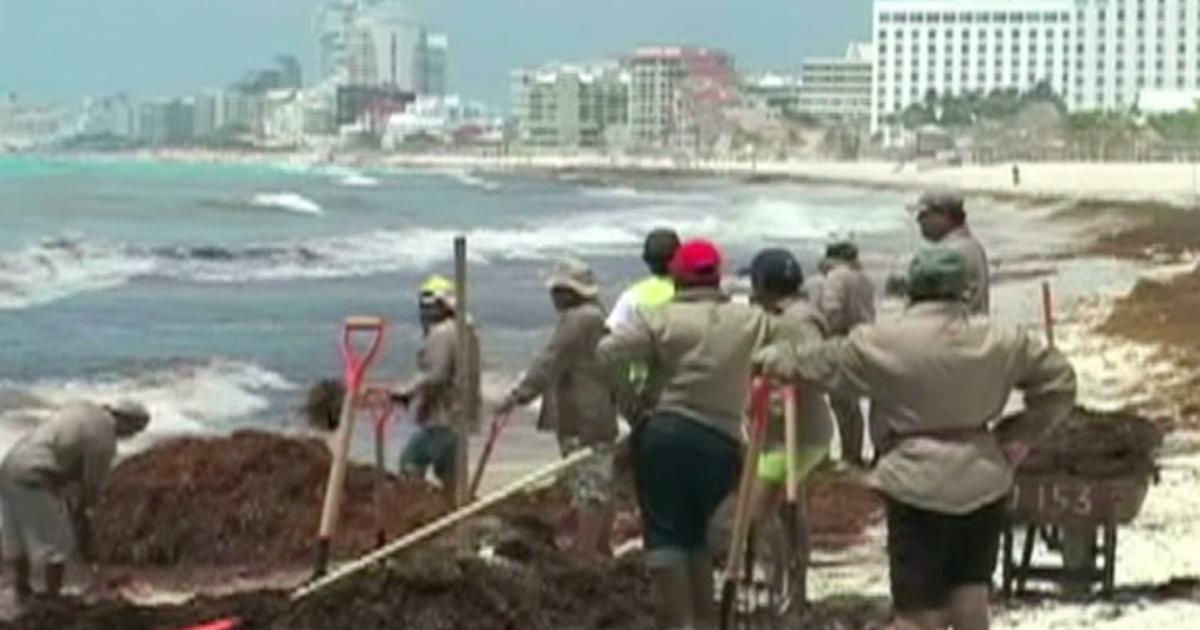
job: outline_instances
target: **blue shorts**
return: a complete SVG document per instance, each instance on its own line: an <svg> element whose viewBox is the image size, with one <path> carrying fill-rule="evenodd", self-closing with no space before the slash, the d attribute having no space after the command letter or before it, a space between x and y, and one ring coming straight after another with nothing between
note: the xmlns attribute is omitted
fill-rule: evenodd
<svg viewBox="0 0 1200 630"><path fill-rule="evenodd" d="M409 440L401 454L400 467L402 474L418 477L424 479L431 468L437 478L444 486L448 486L452 481L455 469L457 437L453 429L443 426L422 426Z"/></svg>
<svg viewBox="0 0 1200 630"><path fill-rule="evenodd" d="M666 566L687 560L688 556L707 549L708 524L718 508L736 486L740 465L739 445L731 438L694 420L676 414L657 412L638 427L633 443L633 456L639 507L642 514L648 563L652 566Z"/></svg>

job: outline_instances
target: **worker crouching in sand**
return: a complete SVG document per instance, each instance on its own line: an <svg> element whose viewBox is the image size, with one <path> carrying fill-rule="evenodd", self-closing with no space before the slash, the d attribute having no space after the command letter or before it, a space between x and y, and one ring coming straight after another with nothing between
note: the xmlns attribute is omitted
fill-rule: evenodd
<svg viewBox="0 0 1200 630"><path fill-rule="evenodd" d="M561 453L566 456L582 448L610 446L618 435L616 410L606 375L596 357L596 344L606 333L605 312L598 300L599 290L590 267L582 261L567 259L557 264L548 282L549 295L560 318L549 341L518 383L497 408L497 414L509 414L519 405L525 405L540 397L542 402L537 425L540 430L556 432ZM574 547L583 556L592 557L609 551L609 535L612 525L613 462L610 455L595 456L574 471L571 483L574 507L579 518Z"/></svg>
<svg viewBox="0 0 1200 630"><path fill-rule="evenodd" d="M770 549L790 559L794 577L793 604L802 608L807 602L807 573L810 555L810 547L803 488L804 480L827 458L833 433L833 420L823 390L813 387L800 387L798 391L801 399L796 418L797 451L795 455L796 477L801 486L793 514L783 506L787 473L787 457L781 413L773 413L764 453L758 462L756 483L751 494L751 511L759 525L756 530ZM754 302L775 318L777 340L802 346L817 343L826 338L830 329L823 315L801 294L804 278L800 264L789 251L781 249L767 249L754 256L750 269ZM793 519L790 524L783 519Z"/></svg>
<svg viewBox="0 0 1200 630"><path fill-rule="evenodd" d="M3 522L3 554L13 569L15 590L19 601L32 595L31 570L34 564L44 567L46 596L57 597L61 591L67 561L76 549L84 560L91 560L91 518L104 480L115 458L117 441L139 434L148 424L151 416L141 404L127 401L104 406L83 402L69 404L18 441L0 464L0 512Z"/></svg>
<svg viewBox="0 0 1200 630"><path fill-rule="evenodd" d="M412 416L419 428L402 451L400 466L402 474L422 479L432 470L448 499L453 499L456 485L455 468L457 441L455 426L462 420L472 431L477 427L478 417L465 417L478 412L481 395L479 342L473 325L468 317L466 365L458 365L458 335L455 320L455 284L442 276L432 276L421 287L419 297L420 319L424 336L424 343L417 356L418 373L408 382L393 392L393 397L406 406L415 405ZM474 400L465 402L455 393L459 377L465 379L467 394Z"/></svg>
<svg viewBox="0 0 1200 630"><path fill-rule="evenodd" d="M708 521L736 484L739 471L740 426L748 400L752 356L759 347L771 341L772 324L763 310L732 303L720 288L722 255L712 243L699 240L682 244L669 266L678 290L672 302L655 309L641 311L632 324L618 328L599 343L597 354L623 397L631 394L624 368L635 361L648 365L646 396L651 412L635 427L632 442L635 484L643 520L646 556L669 628L711 628L714 622L712 557L707 542Z"/></svg>
<svg viewBox="0 0 1200 630"><path fill-rule="evenodd" d="M881 457L869 480L885 497L890 575L896 628L926 630L949 627L959 630L980 630L989 627L988 594L1005 517L1005 498L1012 488L1014 468L1028 452L1028 445L1069 414L1074 402L1076 375L1062 354L1021 329L970 316L966 297L968 288L962 255L952 249L941 247L918 252L909 268L908 282L910 305L899 320L856 328L847 336L815 345L779 344L762 351L757 359L767 373L783 378L802 378L841 394L869 397L882 425ZM1021 420L997 425L1012 389L1022 389L1027 411Z"/></svg>

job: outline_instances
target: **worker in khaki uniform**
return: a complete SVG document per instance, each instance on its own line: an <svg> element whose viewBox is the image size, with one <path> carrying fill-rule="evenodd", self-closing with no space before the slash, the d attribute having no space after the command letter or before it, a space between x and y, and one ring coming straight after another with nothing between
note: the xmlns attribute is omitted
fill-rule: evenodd
<svg viewBox="0 0 1200 630"><path fill-rule="evenodd" d="M932 244L945 246L959 253L965 266L966 286L966 303L972 315L990 315L990 274L987 254L983 246L968 227L963 195L949 191L926 191L911 208L915 214L923 237Z"/></svg>
<svg viewBox="0 0 1200 630"><path fill-rule="evenodd" d="M859 263L857 247L852 242L842 241L828 246L822 264L824 279L815 292L813 300L828 322L832 334L836 336L846 336L856 327L875 322L875 287ZM831 393L829 400L837 421L842 445L842 460L860 467L865 466L864 447L864 434L865 424L859 397L845 397Z"/></svg>
<svg viewBox="0 0 1200 630"><path fill-rule="evenodd" d="M683 243L669 265L678 290L673 301L658 308L642 311L634 324L617 328L597 346L600 363L612 370L614 385L622 397L638 395L619 369L635 361L648 365L647 383L637 403L649 410L635 426L631 444L635 483L643 522L646 556L668 628L710 628L714 622L712 560L707 541L708 524L718 507L734 487L739 473L740 428L748 400L752 353L771 340L772 322L763 310L734 303L720 290L722 254L711 242L700 240Z"/></svg>
<svg viewBox="0 0 1200 630"><path fill-rule="evenodd" d="M838 392L870 397L884 426L883 454L870 476L870 483L885 496L892 595L896 611L895 628L924 630L949 627L959 630L978 630L988 628L988 594L1005 517L1005 499L1012 487L1014 468L1028 452L1028 445L1069 414L1075 397L1075 374L1062 354L1020 328L991 324L988 319L971 317L966 302L966 270L960 253L940 246L917 253L910 267L908 282L911 303L899 320L856 328L849 336L813 346L781 344L762 351L757 358L767 373L787 378L800 377ZM997 425L1013 388L1023 390L1026 412L1020 420Z"/></svg>
<svg viewBox="0 0 1200 630"><path fill-rule="evenodd" d="M791 594L796 599L791 603L801 608L807 604L807 573L810 557L810 543L803 483L828 455L833 432L833 423L824 390L798 383L797 390L800 400L796 421L797 452L794 459L800 491L791 531L776 515L787 516L783 504L787 479L787 458L782 409L774 404L766 445L757 467L757 478L751 494L751 509L759 525L755 529L764 539L764 548L791 558L794 582ZM827 337L829 326L824 316L801 293L804 282L801 266L791 253L782 249L768 249L757 253L750 268L754 302L775 319L778 341L802 345L817 344Z"/></svg>
<svg viewBox="0 0 1200 630"><path fill-rule="evenodd" d="M408 382L392 393L393 398L405 405L415 403L414 419L419 428L402 451L400 466L402 474L424 479L431 468L448 497L453 497L456 481L454 477L457 445L456 425L463 420L470 431L477 428L481 397L481 378L479 341L473 324L468 318L467 333L467 357L465 365L458 365L458 336L455 318L455 284L442 276L432 276L421 286L419 298L420 315L425 341L417 356L418 373ZM465 379L468 400L464 401L457 394L460 376Z"/></svg>
<svg viewBox="0 0 1200 630"><path fill-rule="evenodd" d="M566 456L582 448L612 445L618 434L616 411L608 377L596 358L596 344L607 333L604 310L598 300L599 289L590 266L581 261L567 258L555 266L547 285L559 320L549 341L516 386L498 406L497 413L508 414L517 406L542 398L538 429L556 433L561 453ZM579 518L574 548L582 555L595 556L608 551L613 516L612 505L613 465L611 456L596 456L576 470L571 481L574 507Z"/></svg>
<svg viewBox="0 0 1200 630"><path fill-rule="evenodd" d="M149 413L138 403L124 401L109 407L82 402L68 404L17 442L0 465L0 513L3 529L3 551L5 558L12 566L18 599L28 598L32 593L30 578L33 563L44 567L46 595L57 597L62 587L66 563L78 544L80 554L90 561L91 549L91 518L104 480L115 458L117 441L139 434L149 422Z"/></svg>

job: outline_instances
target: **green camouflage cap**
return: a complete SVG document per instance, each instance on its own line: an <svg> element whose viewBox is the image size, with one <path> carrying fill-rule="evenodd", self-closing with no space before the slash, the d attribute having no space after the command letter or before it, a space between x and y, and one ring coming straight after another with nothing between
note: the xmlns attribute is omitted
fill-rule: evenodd
<svg viewBox="0 0 1200 630"><path fill-rule="evenodd" d="M910 299L963 299L966 291L966 276L964 260L958 252L946 247L929 247L917 252L910 265L908 275L908 291Z"/></svg>

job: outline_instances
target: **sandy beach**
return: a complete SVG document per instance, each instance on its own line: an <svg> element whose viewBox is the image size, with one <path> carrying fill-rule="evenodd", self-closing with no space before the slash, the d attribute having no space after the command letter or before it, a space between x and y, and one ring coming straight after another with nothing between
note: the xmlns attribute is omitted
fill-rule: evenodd
<svg viewBox="0 0 1200 630"><path fill-rule="evenodd" d="M667 160L556 156L501 158L344 154L331 161L309 154L230 154L219 152L174 151L139 154L135 159L214 163L248 163L300 168L338 166L366 173L394 169L448 170L471 176L493 172L533 173L607 186L637 186L642 179L720 177L769 186L774 184L833 183L843 186L914 190L930 186L952 186L1017 209L1004 215L1006 221L1019 221L1019 229L1051 233L1043 249L1021 258L997 259L995 296L1000 316L1025 325L1040 326L1040 283L1048 280L1056 290L1056 340L1078 370L1081 404L1100 410L1129 410L1161 421L1170 431L1159 462L1161 473L1138 519L1121 531L1115 600L1066 601L1044 586L1037 597L996 604L997 628L1019 630L1100 628L1114 630L1154 627L1175 630L1194 627L1200 604L1195 582L1200 575L1200 523L1193 498L1200 488L1200 344L1192 337L1200 327L1194 254L1200 247L1200 214L1190 210L1196 203L1196 172L1191 164L1022 164L1022 186L1013 188L1010 165L922 168L911 163L899 171L894 163L738 162L679 163ZM821 550L811 582L820 608L835 607L846 595L865 599L886 615L887 579L883 525L876 520L853 544ZM500 458L496 464L497 480L518 475L543 461ZM155 590L145 579L130 587L128 596Z"/></svg>
<svg viewBox="0 0 1200 630"><path fill-rule="evenodd" d="M1020 164L1020 185L1013 185L1012 163L952 166L927 160L898 163L893 161L709 160L590 154L543 154L492 156L469 154L404 154L400 153L287 151L267 152L225 151L204 149L156 149L117 154L87 154L90 159L124 159L206 163L343 166L356 168L441 169L488 172L517 172L555 174L586 179L654 178L680 176L718 176L763 182L790 181L915 190L927 187L945 187L1007 199L1043 202L1058 200L1104 200L1112 202L1160 202L1184 208L1200 206L1200 163L1180 162L1041 162Z"/></svg>

